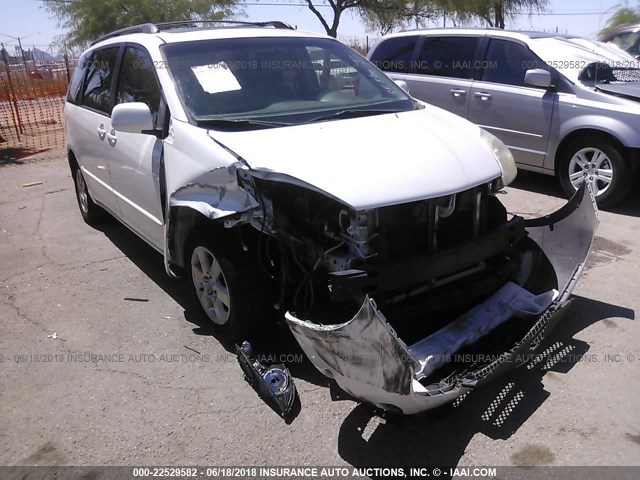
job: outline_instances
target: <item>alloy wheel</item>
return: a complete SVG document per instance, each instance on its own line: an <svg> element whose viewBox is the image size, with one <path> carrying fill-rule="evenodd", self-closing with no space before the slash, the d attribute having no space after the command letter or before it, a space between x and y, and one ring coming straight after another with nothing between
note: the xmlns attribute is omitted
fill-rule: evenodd
<svg viewBox="0 0 640 480"><path fill-rule="evenodd" d="M198 246L193 251L191 258L192 281L198 298L203 309L211 320L218 325L225 325L229 320L231 305L231 301L227 282L217 259L206 247Z"/></svg>

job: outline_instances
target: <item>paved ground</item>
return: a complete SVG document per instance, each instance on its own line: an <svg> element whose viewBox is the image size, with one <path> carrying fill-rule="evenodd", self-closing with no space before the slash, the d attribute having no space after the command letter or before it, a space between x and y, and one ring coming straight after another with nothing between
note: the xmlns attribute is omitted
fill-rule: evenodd
<svg viewBox="0 0 640 480"><path fill-rule="evenodd" d="M98 230L85 226L78 212L67 167L62 157L0 167L0 465L134 465L138 464L261 465L396 465L400 464L519 465L640 465L640 323L637 317L640 310L640 194L636 194L616 212L603 212L590 264L575 292L577 300L549 344L546 358L532 369L525 369L467 397L459 406L412 417L380 419L370 408L346 399L305 361L290 363L301 398L301 411L291 424L285 424L245 383L234 356L200 323L181 283L165 277L161 257L115 221ZM526 174L502 197L512 212L533 215L549 212L564 203L552 179ZM277 359L284 354L295 360L301 353L285 330L275 330L267 353ZM22 185L40 181L44 184L28 187Z"/></svg>

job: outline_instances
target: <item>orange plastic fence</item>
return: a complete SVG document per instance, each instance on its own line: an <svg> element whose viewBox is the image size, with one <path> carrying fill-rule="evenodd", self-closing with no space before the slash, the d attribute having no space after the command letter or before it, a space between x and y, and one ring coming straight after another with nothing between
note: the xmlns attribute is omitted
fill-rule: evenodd
<svg viewBox="0 0 640 480"><path fill-rule="evenodd" d="M53 68L27 73L23 72L0 72L0 159L5 163L18 160L38 153L62 151L65 145L62 112L68 82L66 69Z"/></svg>

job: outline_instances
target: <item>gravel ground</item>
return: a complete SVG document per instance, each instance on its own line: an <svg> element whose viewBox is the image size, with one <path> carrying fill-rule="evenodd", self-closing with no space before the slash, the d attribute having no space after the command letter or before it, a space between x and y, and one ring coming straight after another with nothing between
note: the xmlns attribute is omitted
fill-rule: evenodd
<svg viewBox="0 0 640 480"><path fill-rule="evenodd" d="M0 167L0 465L323 465L346 466L402 465L640 465L640 327L636 313L640 307L640 191L617 210L600 213L601 222L588 267L577 287L573 306L546 345L545 358L531 369L521 369L466 397L458 406L411 417L379 417L376 411L349 399L306 362L288 331L277 327L264 342L264 352L275 360L288 359L301 398L301 413L288 425L268 407L245 382L232 350L214 337L189 302L184 283L166 277L161 256L115 221L95 230L81 222L65 158L57 157ZM502 197L509 210L528 216L550 213L564 203L554 179L525 173Z"/></svg>

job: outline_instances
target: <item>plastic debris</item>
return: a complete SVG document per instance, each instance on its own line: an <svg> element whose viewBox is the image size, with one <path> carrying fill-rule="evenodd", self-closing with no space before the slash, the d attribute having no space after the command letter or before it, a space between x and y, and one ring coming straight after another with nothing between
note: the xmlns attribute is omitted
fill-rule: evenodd
<svg viewBox="0 0 640 480"><path fill-rule="evenodd" d="M292 378L288 369L282 364L273 365L266 367L257 360L252 357L252 348L248 341L244 341L241 346L236 345L236 351L239 363L245 375L245 379L264 400L286 420L290 419L296 396L296 389Z"/></svg>

